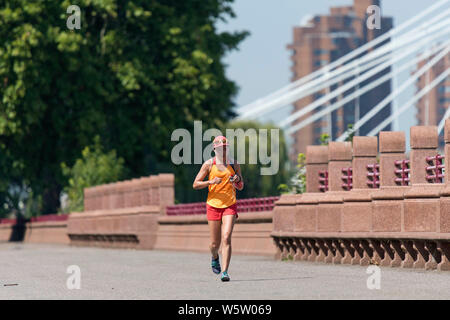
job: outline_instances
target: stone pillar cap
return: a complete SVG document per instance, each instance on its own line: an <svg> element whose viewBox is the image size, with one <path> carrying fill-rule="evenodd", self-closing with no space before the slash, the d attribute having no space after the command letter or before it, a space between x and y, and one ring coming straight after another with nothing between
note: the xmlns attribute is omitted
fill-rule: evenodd
<svg viewBox="0 0 450 320"><path fill-rule="evenodd" d="M446 119L444 129L444 139L446 143L450 143L450 119Z"/></svg>
<svg viewBox="0 0 450 320"><path fill-rule="evenodd" d="M352 159L352 146L350 142L329 142L328 149L328 160L331 161L351 161Z"/></svg>
<svg viewBox="0 0 450 320"><path fill-rule="evenodd" d="M306 163L309 164L324 164L328 163L328 146L307 146L306 151Z"/></svg>
<svg viewBox="0 0 450 320"><path fill-rule="evenodd" d="M174 186L174 174L163 173L159 173L161 174L158 174L159 184L161 186Z"/></svg>
<svg viewBox="0 0 450 320"><path fill-rule="evenodd" d="M380 153L405 153L405 133L402 131L381 131L379 137L379 143Z"/></svg>
<svg viewBox="0 0 450 320"><path fill-rule="evenodd" d="M357 136L353 137L353 156L356 157L376 157L378 153L378 141L377 137Z"/></svg>
<svg viewBox="0 0 450 320"><path fill-rule="evenodd" d="M414 126L410 128L410 144L412 149L434 149L438 147L438 137L437 126Z"/></svg>

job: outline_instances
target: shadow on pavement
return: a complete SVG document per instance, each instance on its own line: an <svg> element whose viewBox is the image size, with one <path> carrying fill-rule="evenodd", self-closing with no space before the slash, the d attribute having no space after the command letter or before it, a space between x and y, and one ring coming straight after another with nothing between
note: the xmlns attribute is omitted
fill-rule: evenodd
<svg viewBox="0 0 450 320"><path fill-rule="evenodd" d="M21 242L24 240L26 232L26 222L29 221L22 216L20 215L17 216L15 224L12 226L12 230L11 233L9 240L11 242Z"/></svg>

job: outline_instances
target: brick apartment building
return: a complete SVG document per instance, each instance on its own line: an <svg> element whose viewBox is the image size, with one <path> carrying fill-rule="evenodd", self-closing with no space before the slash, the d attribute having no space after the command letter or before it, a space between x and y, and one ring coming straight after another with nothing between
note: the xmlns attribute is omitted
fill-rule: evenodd
<svg viewBox="0 0 450 320"><path fill-rule="evenodd" d="M291 50L292 68L293 76L291 80L294 81L315 71L386 32L392 28L393 22L391 17L381 17L381 29L368 29L366 25L367 9L370 5L377 5L381 7L380 0L354 0L353 6L331 7L329 15L316 15L300 26L293 27L293 42L286 47ZM334 140L347 129L347 125L355 122L391 92L391 82L387 81L356 99L348 103L337 110L302 129L293 134L293 145L291 157L295 161L297 153L305 151L307 145L317 144L322 133L329 133ZM358 132L359 135L365 135L381 121L391 114L391 106L387 105L384 109L363 126ZM335 85L312 95L304 97L296 102L292 112L299 110L333 89L339 86ZM390 72L388 68L363 82L360 87ZM352 93L356 88L345 92L331 101L333 103ZM292 125L306 118L310 114L296 120ZM320 108L328 106L330 102L328 104L320 107L312 112L318 112ZM378 45L385 44L387 40ZM351 78L344 81L350 82ZM384 130L390 130L389 126Z"/></svg>

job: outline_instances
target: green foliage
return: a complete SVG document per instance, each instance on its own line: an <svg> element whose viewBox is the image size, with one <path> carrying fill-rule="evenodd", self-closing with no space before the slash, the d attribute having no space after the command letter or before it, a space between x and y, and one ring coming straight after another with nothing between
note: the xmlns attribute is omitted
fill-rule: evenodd
<svg viewBox="0 0 450 320"><path fill-rule="evenodd" d="M347 136L347 139L346 137L345 141L352 142L353 140L353 138L356 132L354 129L354 125L352 124L348 124L346 132Z"/></svg>
<svg viewBox="0 0 450 320"><path fill-rule="evenodd" d="M245 155L246 163L240 165L243 174L245 186L243 190L238 192L238 198L246 198L272 196L280 194L278 186L287 182L289 177L287 149L283 130L271 124L264 124L253 121L235 121L228 124L222 130L223 133L227 129L242 129L244 133L251 133L247 130L255 130L258 137L258 141L255 145L251 145L249 137L245 139ZM259 142L259 137L260 129L267 129L267 156L276 150L271 144L271 129L279 129L279 152L278 156L279 168L278 173L271 175L261 175L261 167L270 167L270 164L266 165L260 164L258 159L258 164L251 164L250 159L251 148L255 147L259 152L262 146ZM237 139L234 141L229 141L237 147L238 143Z"/></svg>
<svg viewBox="0 0 450 320"><path fill-rule="evenodd" d="M283 184L279 185L279 190L283 193L300 194L306 192L306 157L304 153L299 153L297 159L296 170L290 181L290 186Z"/></svg>
<svg viewBox="0 0 450 320"><path fill-rule="evenodd" d="M61 165L63 173L68 179L68 186L63 189L67 192L69 203L68 207L64 209L68 212L79 211L83 211L84 188L101 184L113 182L121 179L124 175L125 170L124 165L124 159L118 158L115 151L104 152L98 136L96 136L94 145L90 147L85 147L82 152L82 157L76 160L75 164L70 168L64 163Z"/></svg>
<svg viewBox="0 0 450 320"><path fill-rule="evenodd" d="M100 136L105 150L116 150L129 170L129 178L165 171L178 171L186 176L183 168L174 169L170 162L170 133L177 128L192 128L193 120L202 120L207 126L218 127L232 116L233 99L237 86L226 78L221 58L229 51L235 49L246 36L247 32L217 33L215 22L234 16L230 6L231 0L153 0L98 0L60 1L8 0L0 3L0 177L0 203L11 203L11 186L27 186L36 198L42 198L42 213L55 213L59 205L60 192L68 183L67 177L63 175L60 164L64 162L71 168L85 146L92 144L92 136ZM67 9L73 3L81 8L81 29L71 31L66 28ZM9 212L12 208L3 206L0 210ZM188 189L192 182L183 186Z"/></svg>
<svg viewBox="0 0 450 320"><path fill-rule="evenodd" d="M326 133L322 133L324 134L321 134L320 139L319 137L320 145L328 145L330 139L330 135Z"/></svg>

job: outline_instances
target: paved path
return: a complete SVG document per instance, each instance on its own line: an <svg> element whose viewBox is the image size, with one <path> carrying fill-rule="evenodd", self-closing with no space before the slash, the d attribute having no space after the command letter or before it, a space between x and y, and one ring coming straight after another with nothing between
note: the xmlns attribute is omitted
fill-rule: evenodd
<svg viewBox="0 0 450 320"><path fill-rule="evenodd" d="M277 261L265 257L234 255L229 273L233 281L224 284L209 270L209 254L165 251L145 251L89 248L78 248L65 246L2 243L0 247L0 299L418 299L450 299L450 272L424 271L381 268L381 290L368 290L366 284L368 276L365 267L353 266L338 266L303 262ZM79 265L81 272L81 290L67 290L66 281L69 276L66 272L69 265Z"/></svg>

